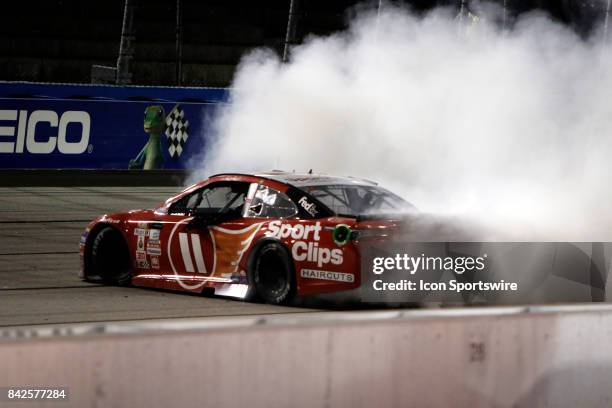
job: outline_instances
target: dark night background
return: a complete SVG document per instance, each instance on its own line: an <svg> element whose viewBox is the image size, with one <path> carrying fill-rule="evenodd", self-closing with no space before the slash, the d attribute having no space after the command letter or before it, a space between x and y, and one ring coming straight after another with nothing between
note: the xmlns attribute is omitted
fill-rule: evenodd
<svg viewBox="0 0 612 408"><path fill-rule="evenodd" d="M84 83L91 83L93 64L116 67L123 20L124 0L54 0L39 2L26 1L6 3L3 8L3 23L0 27L0 80ZM282 56L286 32L290 0L245 1L199 0L181 0L182 52L180 77L182 86L229 86L237 63L244 52L254 47L266 46L275 49ZM150 85L177 85L176 54L176 0L131 0L133 20L132 58L130 63L131 83ZM510 24L514 17L535 9L545 10L556 20L569 25L582 36L588 36L592 29L605 18L606 0L505 0ZM307 34L326 34L345 28L347 21L347 11L359 4L363 7L377 7L378 0L362 2L346 0L294 0L296 5L295 32L291 42L300 43ZM425 12L433 7L441 5L460 8L461 0L413 0L392 3L409 5L417 12Z"/></svg>

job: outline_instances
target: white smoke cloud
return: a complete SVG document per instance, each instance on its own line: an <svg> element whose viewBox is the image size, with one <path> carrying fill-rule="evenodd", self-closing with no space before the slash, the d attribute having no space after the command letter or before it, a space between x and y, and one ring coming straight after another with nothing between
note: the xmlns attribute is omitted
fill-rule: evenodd
<svg viewBox="0 0 612 408"><path fill-rule="evenodd" d="M530 14L517 21L512 30L501 30L490 22L499 17L499 9L481 18L477 24L460 24L449 9L438 9L420 18L400 8L388 8L380 13L361 12L352 20L349 30L326 37L312 37L294 49L290 63L284 64L271 51L257 50L244 57L234 79L231 103L217 118L215 142L209 146L195 177L201 178L216 172L280 169L357 176L379 181L426 212L482 222L494 226L513 239L612 240L611 192L612 160L612 53L598 41L582 40L568 28L554 22L543 14Z"/></svg>

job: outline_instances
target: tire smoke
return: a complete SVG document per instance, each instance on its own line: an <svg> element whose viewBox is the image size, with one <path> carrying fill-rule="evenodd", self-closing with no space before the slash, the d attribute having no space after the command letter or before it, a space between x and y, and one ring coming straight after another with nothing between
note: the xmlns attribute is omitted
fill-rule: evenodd
<svg viewBox="0 0 612 408"><path fill-rule="evenodd" d="M375 180L399 194L425 212L461 220L463 226L475 221L500 231L498 239L591 241L612 239L610 176L612 172L612 56L610 48L601 44L601 31L583 40L570 29L549 19L544 13L532 13L519 18L507 31L498 26L500 11L487 6L477 20L459 21L450 9L437 9L421 17L405 9L390 7L380 12L356 11L347 31L324 37L311 37L293 50L289 63L283 64L271 50L257 49L244 57L235 76L230 104L216 117L214 138L199 161L194 177L203 178L213 173L277 169L356 176Z"/></svg>

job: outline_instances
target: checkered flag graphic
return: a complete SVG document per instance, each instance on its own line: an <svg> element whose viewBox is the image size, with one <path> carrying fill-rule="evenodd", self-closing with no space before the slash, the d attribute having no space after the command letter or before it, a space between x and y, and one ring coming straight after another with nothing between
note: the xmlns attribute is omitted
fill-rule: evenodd
<svg viewBox="0 0 612 408"><path fill-rule="evenodd" d="M171 159L178 159L181 155L183 153L185 144L188 138L189 122L185 117L185 113L180 104L176 104L167 116L166 119L166 128L165 133L168 143L168 149Z"/></svg>

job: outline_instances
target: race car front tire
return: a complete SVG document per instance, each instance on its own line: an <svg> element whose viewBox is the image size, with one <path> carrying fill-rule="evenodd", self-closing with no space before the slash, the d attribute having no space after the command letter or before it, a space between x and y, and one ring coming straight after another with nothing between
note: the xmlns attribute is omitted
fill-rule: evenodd
<svg viewBox="0 0 612 408"><path fill-rule="evenodd" d="M99 276L102 281L107 284L122 286L130 285L131 279L131 264L128 247L122 235L117 229L110 227L105 227L97 233L92 243L89 264L92 276Z"/></svg>
<svg viewBox="0 0 612 408"><path fill-rule="evenodd" d="M278 243L265 243L259 250L255 259L251 274L251 280L256 297L265 302L271 304L285 304L291 300L295 293L295 276L291 259L286 249Z"/></svg>

